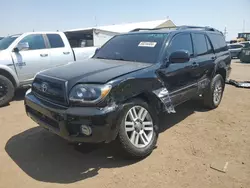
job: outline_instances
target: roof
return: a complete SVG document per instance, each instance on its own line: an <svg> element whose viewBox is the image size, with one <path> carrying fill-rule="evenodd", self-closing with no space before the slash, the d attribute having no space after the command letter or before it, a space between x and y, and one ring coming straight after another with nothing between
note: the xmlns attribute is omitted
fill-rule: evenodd
<svg viewBox="0 0 250 188"><path fill-rule="evenodd" d="M95 29L103 30L108 31L120 33L124 33L129 32L137 28L156 28L160 26L168 23L169 25L174 26L176 25L171 21L172 20L166 19L164 20L160 20L150 21L142 22L130 23L120 24L104 26L93 27L83 28L68 30L69 31L79 31Z"/></svg>

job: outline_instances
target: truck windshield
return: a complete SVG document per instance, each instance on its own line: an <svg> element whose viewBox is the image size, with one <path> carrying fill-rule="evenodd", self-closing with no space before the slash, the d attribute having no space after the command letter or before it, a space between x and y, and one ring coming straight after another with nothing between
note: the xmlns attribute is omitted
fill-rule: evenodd
<svg viewBox="0 0 250 188"><path fill-rule="evenodd" d="M6 37L1 40L0 41L0 50L4 50L8 48L12 43L13 42L17 39L20 35L17 36L17 35L13 36Z"/></svg>
<svg viewBox="0 0 250 188"><path fill-rule="evenodd" d="M109 41L97 52L93 58L106 59L118 60L129 61L139 62L152 63L156 63L158 59L160 51L165 40L168 35L167 33L134 33L130 34L120 35L116 36Z"/></svg>

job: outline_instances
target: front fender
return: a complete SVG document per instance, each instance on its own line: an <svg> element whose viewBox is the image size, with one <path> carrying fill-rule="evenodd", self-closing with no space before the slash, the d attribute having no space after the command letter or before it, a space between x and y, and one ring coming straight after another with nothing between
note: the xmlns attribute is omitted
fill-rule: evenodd
<svg viewBox="0 0 250 188"><path fill-rule="evenodd" d="M20 84L19 81L18 77L15 71L16 70L12 70L14 69L14 65L12 64L7 65L1 64L0 65L0 72L1 70L7 73L11 76L12 76L14 80L17 87L19 87Z"/></svg>
<svg viewBox="0 0 250 188"><path fill-rule="evenodd" d="M143 99L147 102L158 111L160 109L169 113L175 113L174 107L170 98L168 90L165 86L163 82L154 74L149 74L151 75L146 74L146 76L144 75L137 75L137 77L130 77L126 79L123 80L113 88L112 92L109 96L109 102L107 103L112 103L114 102L119 104L123 104L130 99L138 97Z"/></svg>

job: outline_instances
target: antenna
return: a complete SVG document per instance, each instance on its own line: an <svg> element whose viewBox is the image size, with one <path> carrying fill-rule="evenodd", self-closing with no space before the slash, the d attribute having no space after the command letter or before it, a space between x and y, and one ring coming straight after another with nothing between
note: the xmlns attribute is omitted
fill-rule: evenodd
<svg viewBox="0 0 250 188"><path fill-rule="evenodd" d="M243 21L243 32L245 32L245 18Z"/></svg>
<svg viewBox="0 0 250 188"><path fill-rule="evenodd" d="M95 27L97 27L97 19L95 15L94 19L95 23Z"/></svg>
<svg viewBox="0 0 250 188"><path fill-rule="evenodd" d="M226 26L224 29L224 33L223 33L225 37L225 39L227 34L228 34Z"/></svg>

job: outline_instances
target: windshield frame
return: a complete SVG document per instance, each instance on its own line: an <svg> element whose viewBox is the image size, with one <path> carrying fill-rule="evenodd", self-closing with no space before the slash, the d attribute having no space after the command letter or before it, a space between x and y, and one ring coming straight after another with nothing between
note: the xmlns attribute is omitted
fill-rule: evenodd
<svg viewBox="0 0 250 188"><path fill-rule="evenodd" d="M98 50L94 55L92 58L96 59L100 59L115 60L126 61L138 63L142 63L155 64L161 63L162 59L162 54L164 54L164 49L166 48L167 42L170 37L170 33L166 32L136 32L132 33L120 34L115 36L110 39L100 48ZM122 36L134 35L138 35L139 34L160 34L165 35L162 42L161 47L159 49L158 54L156 58L155 63L151 62L139 61L132 61L124 59L122 59L116 58L118 59L105 58L97 57L98 52L108 45L109 45L109 42L117 37Z"/></svg>
<svg viewBox="0 0 250 188"><path fill-rule="evenodd" d="M13 35L5 37L4 38L0 40L0 50L5 50L9 48L21 35ZM1 48L1 43L3 43L2 46L3 44L3 48ZM12 39L14 40L11 40ZM5 42L7 43L4 43Z"/></svg>

